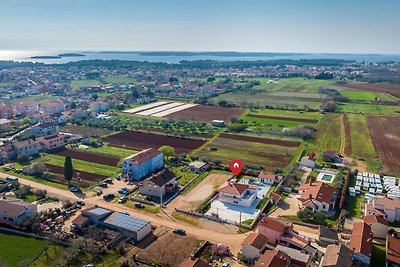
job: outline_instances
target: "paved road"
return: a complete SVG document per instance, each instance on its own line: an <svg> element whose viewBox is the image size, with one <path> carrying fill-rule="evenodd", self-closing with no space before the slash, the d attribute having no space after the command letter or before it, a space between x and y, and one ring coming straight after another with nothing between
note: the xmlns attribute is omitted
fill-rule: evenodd
<svg viewBox="0 0 400 267"><path fill-rule="evenodd" d="M246 238L246 234L227 234L207 229L203 229L193 225L180 221L175 220L165 213L153 214L146 212L132 209L113 202L105 202L101 196L94 196L91 194L75 194L66 190L56 188L18 177L21 184L30 186L36 189L43 189L47 190L48 194L62 199L67 199L76 200L82 197L88 205L97 205L116 211L125 211L136 217L149 221L156 226L166 226L172 228L182 228L189 234L201 240L207 240L217 244L221 243L230 247L231 251L235 255L239 252L242 241ZM0 177L3 178L10 175L0 172Z"/></svg>

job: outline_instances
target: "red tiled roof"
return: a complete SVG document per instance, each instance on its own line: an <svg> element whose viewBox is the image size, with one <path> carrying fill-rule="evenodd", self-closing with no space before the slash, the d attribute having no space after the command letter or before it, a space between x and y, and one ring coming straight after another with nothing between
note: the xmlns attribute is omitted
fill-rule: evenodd
<svg viewBox="0 0 400 267"><path fill-rule="evenodd" d="M372 215L368 215L363 217L364 222L369 224L377 222L387 226L389 226L389 224L387 220L380 216Z"/></svg>
<svg viewBox="0 0 400 267"><path fill-rule="evenodd" d="M199 259L194 259L196 260L190 259L186 259L178 266L181 267L210 267L210 265L206 264L206 263Z"/></svg>
<svg viewBox="0 0 400 267"><path fill-rule="evenodd" d="M257 233L250 233L247 237L242 243L242 247L244 245L249 245L254 247L258 249L258 250L262 250L267 242L268 241L266 237L261 234Z"/></svg>
<svg viewBox="0 0 400 267"><path fill-rule="evenodd" d="M222 192L224 193L236 195L240 195L247 189L256 189L257 187L253 185L244 184L228 182L225 182L218 190L218 192Z"/></svg>
<svg viewBox="0 0 400 267"><path fill-rule="evenodd" d="M273 230L277 232L283 233L286 228L291 226L292 224L292 222L281 219L270 217L264 217L262 221L259 224L260 227L262 227Z"/></svg>
<svg viewBox="0 0 400 267"><path fill-rule="evenodd" d="M386 254L388 262L389 261L395 263L399 265L400 265L400 238L390 235L387 236L386 248L387 254Z"/></svg>
<svg viewBox="0 0 400 267"><path fill-rule="evenodd" d="M274 250L267 250L257 261L255 265L255 267L284 267L289 266L290 260L291 262L291 257L287 255L287 254L280 251Z"/></svg>
<svg viewBox="0 0 400 267"><path fill-rule="evenodd" d="M311 198L316 200L320 202L328 203L328 204L332 202L333 200L332 199L333 195L337 195L339 191L335 188L325 183L314 183L312 184L302 184L299 188L300 190L304 190L304 191L299 199L300 201L304 202L309 199Z"/></svg>
<svg viewBox="0 0 400 267"><path fill-rule="evenodd" d="M327 150L328 151L324 151L323 154L326 156L331 157L335 157L336 156L336 152L335 151L331 151Z"/></svg>
<svg viewBox="0 0 400 267"><path fill-rule="evenodd" d="M74 224L78 226L80 226L87 222L89 220L86 216L85 218L81 213L79 216L75 218L72 222L72 224Z"/></svg>
<svg viewBox="0 0 400 267"><path fill-rule="evenodd" d="M270 196L274 201L276 203L277 203L281 200L281 196L278 194L274 192L272 192Z"/></svg>
<svg viewBox="0 0 400 267"><path fill-rule="evenodd" d="M149 149L144 150L137 153L129 157L130 161L135 164L141 164L150 159L162 153L157 150L158 149L153 148L149 148Z"/></svg>
<svg viewBox="0 0 400 267"><path fill-rule="evenodd" d="M372 252L372 242L373 236L371 228L371 226L366 223L362 222L358 222L353 224L353 229L350 244L350 249L355 251L356 253L360 253L364 255L369 258L371 258Z"/></svg>
<svg viewBox="0 0 400 267"><path fill-rule="evenodd" d="M374 207L376 205L382 206L386 209L394 210L398 208L400 208L400 200L398 199L394 199L386 197L375 197L373 200Z"/></svg>

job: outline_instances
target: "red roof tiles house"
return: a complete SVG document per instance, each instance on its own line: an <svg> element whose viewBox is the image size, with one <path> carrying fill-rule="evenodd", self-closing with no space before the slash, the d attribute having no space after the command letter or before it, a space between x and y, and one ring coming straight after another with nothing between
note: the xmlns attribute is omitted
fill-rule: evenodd
<svg viewBox="0 0 400 267"><path fill-rule="evenodd" d="M326 203L328 204L334 202L334 196L338 194L338 190L335 188L325 183L316 183L304 184L300 185L299 190L304 191L299 199L299 200L303 202L307 201L309 199L314 199L322 203Z"/></svg>
<svg viewBox="0 0 400 267"><path fill-rule="evenodd" d="M386 255L387 263L393 263L399 265L400 265L400 239L398 236L397 238L397 233L392 234L394 235L389 235L387 236L386 245Z"/></svg>
<svg viewBox="0 0 400 267"><path fill-rule="evenodd" d="M371 228L371 226L366 223L362 222L358 222L353 224L353 229L350 244L350 249L355 251L353 252L358 253L360 253L370 259L372 254L372 246L373 234Z"/></svg>
<svg viewBox="0 0 400 267"><path fill-rule="evenodd" d="M262 235L258 233L250 233L247 237L242 243L243 246L244 244L252 246L258 249L258 250L262 250L266 244L267 242L267 238Z"/></svg>
<svg viewBox="0 0 400 267"><path fill-rule="evenodd" d="M268 250L258 259L255 265L255 267L288 267L291 261L291 257L284 253L280 251L274 250Z"/></svg>
<svg viewBox="0 0 400 267"><path fill-rule="evenodd" d="M243 195L241 194L247 190L245 189L257 189L257 186L253 185L243 184L237 183L225 182L218 190L218 192L220 192L235 195Z"/></svg>
<svg viewBox="0 0 400 267"><path fill-rule="evenodd" d="M377 222L387 226L389 226L389 222L388 224L387 220L380 216L372 215L368 215L363 217L363 221L368 224Z"/></svg>
<svg viewBox="0 0 400 267"><path fill-rule="evenodd" d="M206 263L199 259L186 259L178 266L181 267L210 267L210 265Z"/></svg>

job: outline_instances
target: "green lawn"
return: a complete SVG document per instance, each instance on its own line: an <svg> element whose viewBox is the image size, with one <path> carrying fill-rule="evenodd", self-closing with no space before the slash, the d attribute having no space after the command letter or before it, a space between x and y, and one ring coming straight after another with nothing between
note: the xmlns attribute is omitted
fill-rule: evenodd
<svg viewBox="0 0 400 267"><path fill-rule="evenodd" d="M96 80L92 80L90 79L88 80L73 80L71 81L71 85L74 90L78 90L82 88L94 86L102 84L98 81Z"/></svg>
<svg viewBox="0 0 400 267"><path fill-rule="evenodd" d="M381 267L386 266L386 247L381 245L373 244L372 247L371 266L372 267Z"/></svg>
<svg viewBox="0 0 400 267"><path fill-rule="evenodd" d="M251 117L247 116L241 119L244 119L242 120L249 124L256 123L262 124L265 126L270 126L285 127L292 128L301 125L315 125L315 123L303 122L292 121L281 119L283 120L279 119L259 118Z"/></svg>
<svg viewBox="0 0 400 267"><path fill-rule="evenodd" d="M109 76L107 77L103 77L102 80L103 80L107 83L135 83L136 81L136 79L135 78L125 77L119 77Z"/></svg>
<svg viewBox="0 0 400 267"><path fill-rule="evenodd" d="M346 215L350 218L354 218L361 219L362 216L361 205L365 204L364 203L364 196L363 194L357 195L353 197L347 194L346 197L344 206L347 211L348 211L348 215Z"/></svg>
<svg viewBox="0 0 400 267"><path fill-rule="evenodd" d="M398 114L400 113L400 106L392 106L378 105L370 104L348 103L339 103L337 106L337 111L339 112L348 113L352 113L373 114L381 114L385 115Z"/></svg>
<svg viewBox="0 0 400 267"><path fill-rule="evenodd" d="M123 204L126 206L126 207L138 210L143 210L148 212L157 214L158 213L162 210L161 209L159 205L154 206L145 204L144 206L146 207L142 208L139 208L134 205L135 203L130 200Z"/></svg>
<svg viewBox="0 0 400 267"><path fill-rule="evenodd" d="M399 100L395 97L384 93L371 92L365 91L341 91L340 93L344 96L345 96L351 100L370 101L380 100L385 101L395 101Z"/></svg>
<svg viewBox="0 0 400 267"><path fill-rule="evenodd" d="M318 112L304 112L288 110L268 109L251 109L250 108L249 113L263 115L275 116L284 117L301 118L318 120L324 116Z"/></svg>
<svg viewBox="0 0 400 267"><path fill-rule="evenodd" d="M171 171L175 173L176 176L181 176L181 177L178 181L179 185L183 186L185 185L197 175L195 173L188 170L186 166L174 166L172 167L168 167Z"/></svg>
<svg viewBox="0 0 400 267"><path fill-rule="evenodd" d="M71 149L80 151L85 152L91 152L105 154L110 156L114 156L119 158L122 159L138 152L134 150L130 149L110 146L106 143L102 143L104 145L98 148L90 147L88 149L84 149L68 147Z"/></svg>
<svg viewBox="0 0 400 267"><path fill-rule="evenodd" d="M316 132L317 139L313 143L313 152L321 152L327 150L339 151L340 147L340 117L336 114L327 114L317 123L317 134Z"/></svg>
<svg viewBox="0 0 400 267"><path fill-rule="evenodd" d="M255 89L261 89L267 91L273 91L296 92L302 92L313 93L318 92L319 87L321 86L334 84L334 80L318 80L314 79L296 78L290 78L278 79L276 83L267 83L267 81L271 79L268 78L255 78L254 80L260 81L260 85L256 86ZM251 78L247 80L252 80Z"/></svg>
<svg viewBox="0 0 400 267"><path fill-rule="evenodd" d="M59 99L59 97L50 95L48 94L39 94L37 95L26 96L19 98L15 98L9 101L10 103L21 102L19 101L30 102L34 102L38 104L39 104L50 101Z"/></svg>
<svg viewBox="0 0 400 267"><path fill-rule="evenodd" d="M76 159L72 159L73 165L74 170L81 171L98 174L101 175L109 176L113 177L113 176L121 171L119 167L114 167L80 160ZM40 157L45 163L52 164L58 166L64 166L65 157L53 154L44 154Z"/></svg>
<svg viewBox="0 0 400 267"><path fill-rule="evenodd" d="M21 236L4 232L0 232L0 261L6 265L11 267L18 266L27 266L33 261L41 255L44 249L44 241L30 237ZM0 263L1 267L3 265Z"/></svg>

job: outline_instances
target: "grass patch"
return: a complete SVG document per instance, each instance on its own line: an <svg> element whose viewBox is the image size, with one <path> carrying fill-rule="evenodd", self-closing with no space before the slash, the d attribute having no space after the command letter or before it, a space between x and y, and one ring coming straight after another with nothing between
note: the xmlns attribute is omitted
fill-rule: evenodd
<svg viewBox="0 0 400 267"><path fill-rule="evenodd" d="M87 80L72 80L70 84L73 89L76 90L77 90L88 87L96 86L102 84L98 81L96 80L92 80L91 79Z"/></svg>
<svg viewBox="0 0 400 267"><path fill-rule="evenodd" d="M182 186L186 185L188 182L194 178L196 174L190 171L185 167L187 166L173 166L168 168L177 175L175 176L180 176L179 181L178 179L178 184Z"/></svg>
<svg viewBox="0 0 400 267"><path fill-rule="evenodd" d="M130 149L126 149L118 147L109 146L106 142L102 144L104 145L98 148L90 147L87 149L83 149L69 146L68 148L74 150L85 152L90 152L103 154L117 157L121 159L125 158L133 154L136 154L138 151Z"/></svg>
<svg viewBox="0 0 400 267"><path fill-rule="evenodd" d="M368 101L388 101L388 102L392 101L396 101L398 100L394 97L384 93L373 92L363 91L341 91L340 93L351 100Z"/></svg>
<svg viewBox="0 0 400 267"><path fill-rule="evenodd" d="M102 80L106 83L119 83L123 84L130 83L135 83L137 79L128 77L123 77L107 76L108 77L103 77Z"/></svg>
<svg viewBox="0 0 400 267"><path fill-rule="evenodd" d="M257 203L256 209L260 209L259 210L263 208L267 201L267 199L263 198L263 200L262 198L258 204Z"/></svg>
<svg viewBox="0 0 400 267"><path fill-rule="evenodd" d="M339 151L340 147L340 120L339 115L335 114L326 114L319 122L317 125L317 136L314 142L313 147L314 152L321 152L327 150Z"/></svg>
<svg viewBox="0 0 400 267"><path fill-rule="evenodd" d="M193 219L188 217L188 216L181 214L177 212L173 212L172 215L173 218L177 220L185 222L195 226L199 225L199 222Z"/></svg>
<svg viewBox="0 0 400 267"><path fill-rule="evenodd" d="M391 115L400 113L400 106L391 106L381 105L369 104L349 103L339 103L337 106L337 110L338 112L347 113L370 114L374 114L379 115L379 114L386 115Z"/></svg>
<svg viewBox="0 0 400 267"><path fill-rule="evenodd" d="M371 265L372 267L376 267L385 266L386 262L386 247L381 245L373 244L372 247Z"/></svg>
<svg viewBox="0 0 400 267"><path fill-rule="evenodd" d="M157 205L158 206L146 205L148 204L143 205L146 207L142 208L139 208L134 205L135 203L131 201L127 201L124 205L129 208L145 211L156 214L160 212L161 211L161 207Z"/></svg>
<svg viewBox="0 0 400 267"><path fill-rule="evenodd" d="M345 204L344 204L348 213L348 217L351 218L356 218L361 219L362 216L361 205L364 204L363 198L363 194L358 195L360 196L354 196L346 195Z"/></svg>

